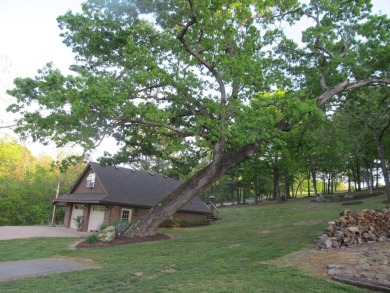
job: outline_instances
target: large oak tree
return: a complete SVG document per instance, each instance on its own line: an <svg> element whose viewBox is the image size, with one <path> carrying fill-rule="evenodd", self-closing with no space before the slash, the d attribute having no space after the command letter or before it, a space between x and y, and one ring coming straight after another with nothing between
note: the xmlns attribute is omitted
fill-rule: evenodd
<svg viewBox="0 0 390 293"><path fill-rule="evenodd" d="M313 0L306 6L295 0L230 1L188 0L140 1L132 0L91 0L84 3L82 13L69 13L58 18L65 44L71 47L77 55L75 64L71 66L74 76L64 76L50 64L41 70L36 78L20 78L15 80L16 88L9 92L18 100L9 110L22 113L23 117L18 123L17 132L42 141L50 139L60 145L69 142L77 142L90 149L105 136L114 136L123 147L121 151L107 160L112 163L129 160L131 151L172 161L172 168L190 171L204 156L211 156L209 163L163 200L127 231L127 236L142 236L154 234L160 223L233 167L259 152L263 145L275 143L287 131L303 122L334 96L359 87L390 83L386 75L388 71L388 19L384 16L370 16L370 0L344 1ZM283 33L283 27L305 18L310 24L308 28L295 27L295 31L303 30L302 43L298 45Z"/></svg>

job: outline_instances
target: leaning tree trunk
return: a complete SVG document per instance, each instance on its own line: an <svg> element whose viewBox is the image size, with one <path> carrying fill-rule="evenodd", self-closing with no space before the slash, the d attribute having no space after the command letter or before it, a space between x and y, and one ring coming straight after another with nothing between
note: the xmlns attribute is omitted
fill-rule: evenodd
<svg viewBox="0 0 390 293"><path fill-rule="evenodd" d="M161 224L165 220L171 216L185 204L193 198L200 192L204 190L232 168L243 161L249 158L259 151L259 146L255 144L250 144L235 152L229 153L220 152L222 153L216 155L211 163L203 169L198 172L161 201L155 206L144 216L128 229L124 235L130 237L141 237L155 235L157 229Z"/></svg>

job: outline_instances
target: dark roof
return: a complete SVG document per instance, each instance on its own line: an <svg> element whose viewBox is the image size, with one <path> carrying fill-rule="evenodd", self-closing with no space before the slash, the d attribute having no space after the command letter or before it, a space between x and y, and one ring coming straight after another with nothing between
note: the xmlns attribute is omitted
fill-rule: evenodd
<svg viewBox="0 0 390 293"><path fill-rule="evenodd" d="M79 202L109 204L115 204L150 208L158 203L162 199L184 182L162 175L120 167L112 166L102 167L99 163L91 162L89 164L95 173L97 178L101 183L106 193L95 194L85 193L82 194L72 193L76 188L76 184L69 193L57 198L54 202ZM199 197L195 197L180 209L180 211L200 213L211 213L209 208Z"/></svg>

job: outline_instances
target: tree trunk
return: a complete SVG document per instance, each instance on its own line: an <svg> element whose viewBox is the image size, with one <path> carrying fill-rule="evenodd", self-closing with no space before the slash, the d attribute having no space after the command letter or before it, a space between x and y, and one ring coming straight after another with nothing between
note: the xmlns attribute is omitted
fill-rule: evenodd
<svg viewBox="0 0 390 293"><path fill-rule="evenodd" d="M380 164L382 171L384 179L387 196L387 200L390 201L390 188L389 173L387 169L385 155L383 147L381 141L380 137L377 133L377 132L372 129L371 130L375 140L377 147L378 155L380 162Z"/></svg>
<svg viewBox="0 0 390 293"><path fill-rule="evenodd" d="M351 191L351 179L349 175L348 177L348 193L352 192Z"/></svg>
<svg viewBox="0 0 390 293"><path fill-rule="evenodd" d="M279 182L279 173L276 169L276 171L274 171L273 188L273 199L275 200L279 198L280 197Z"/></svg>
<svg viewBox="0 0 390 293"><path fill-rule="evenodd" d="M232 168L243 161L251 157L259 151L260 147L255 144L250 144L235 152L229 153L224 153L223 150L216 153L212 162L194 175L156 205L150 211L127 230L124 235L130 237L143 237L153 235L155 235L157 229L161 224L165 220L171 216L185 204L193 198L200 192L204 190Z"/></svg>
<svg viewBox="0 0 390 293"><path fill-rule="evenodd" d="M318 194L317 190L317 186L316 173L315 171L312 171L313 185L314 191L314 195L316 198Z"/></svg>
<svg viewBox="0 0 390 293"><path fill-rule="evenodd" d="M323 187L322 188L322 194L326 194L326 181L324 175L322 178Z"/></svg>
<svg viewBox="0 0 390 293"><path fill-rule="evenodd" d="M379 187L379 172L377 164L376 167L376 172L375 181L376 179L375 188L378 189Z"/></svg>
<svg viewBox="0 0 390 293"><path fill-rule="evenodd" d="M288 175L285 175L285 198L287 199L291 199L291 193L290 189L291 187L290 179Z"/></svg>
<svg viewBox="0 0 390 293"><path fill-rule="evenodd" d="M360 165L358 161L357 164L356 168L357 182L357 190L360 191L361 191L361 178Z"/></svg>
<svg viewBox="0 0 390 293"><path fill-rule="evenodd" d="M367 188L369 192L369 193L371 196L373 192L372 187L372 179L371 181L372 176L371 172L372 170L367 162L367 181L366 179L367 183Z"/></svg>
<svg viewBox="0 0 390 293"><path fill-rule="evenodd" d="M255 205L258 205L259 201L259 194L260 196L259 192L260 194L259 189L258 174L256 171L255 178L254 186L255 192Z"/></svg>

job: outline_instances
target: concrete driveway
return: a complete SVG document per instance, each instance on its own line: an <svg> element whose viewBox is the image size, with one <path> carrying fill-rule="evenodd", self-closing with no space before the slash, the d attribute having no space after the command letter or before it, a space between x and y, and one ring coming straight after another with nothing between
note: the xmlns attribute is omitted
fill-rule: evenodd
<svg viewBox="0 0 390 293"><path fill-rule="evenodd" d="M73 238L81 237L85 237L90 234L87 232L77 232L76 230L62 227L42 226L0 226L0 240L5 240L26 238L49 237L75 237Z"/></svg>
<svg viewBox="0 0 390 293"><path fill-rule="evenodd" d="M22 261L0 262L0 282L5 281L22 278L43 275L47 275L55 273L61 273L80 270L96 269L97 267L70 260L61 259L57 258L44 258L42 259L38 259Z"/></svg>
<svg viewBox="0 0 390 293"><path fill-rule="evenodd" d="M74 261L52 258L53 259L48 258L44 259L38 259L22 261L0 262L0 282L15 279L41 275L46 275L54 273L67 272L77 270L93 269L95 267ZM0 240L4 240L41 237L72 237L76 238L89 236L89 232L78 232L75 230L62 227L42 226L0 226Z"/></svg>

